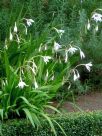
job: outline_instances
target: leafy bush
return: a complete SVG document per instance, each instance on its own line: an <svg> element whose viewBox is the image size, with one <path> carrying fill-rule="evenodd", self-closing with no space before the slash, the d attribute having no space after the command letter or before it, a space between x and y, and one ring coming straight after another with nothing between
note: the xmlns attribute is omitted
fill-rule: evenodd
<svg viewBox="0 0 102 136"><path fill-rule="evenodd" d="M67 136L96 136L94 135L101 136L102 134L102 112L91 112L87 113L72 113L67 115L63 115L58 117L54 117L57 122L62 126ZM37 130L32 127L30 123L25 120L11 120L4 123L1 123L1 131L3 136L21 136L25 135L26 136L53 136L53 134L46 121L43 121L44 125L37 129ZM56 131L58 136L63 136L63 134L56 124L54 124Z"/></svg>

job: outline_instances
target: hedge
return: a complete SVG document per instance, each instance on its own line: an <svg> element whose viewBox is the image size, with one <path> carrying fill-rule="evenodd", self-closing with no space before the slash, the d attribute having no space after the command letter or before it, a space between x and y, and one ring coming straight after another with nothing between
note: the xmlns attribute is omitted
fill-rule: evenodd
<svg viewBox="0 0 102 136"><path fill-rule="evenodd" d="M73 113L65 115L59 116L54 117L54 118L63 128L67 136L102 136L102 112L98 111L100 112L90 112L84 113L86 112L80 113ZM25 120L10 120L3 123L2 122L0 126L1 132L1 136L54 136L54 135L51 130L51 129L46 121L43 121L43 126L37 129L33 128L32 125ZM60 129L56 124L55 127L58 136L64 136L63 132Z"/></svg>

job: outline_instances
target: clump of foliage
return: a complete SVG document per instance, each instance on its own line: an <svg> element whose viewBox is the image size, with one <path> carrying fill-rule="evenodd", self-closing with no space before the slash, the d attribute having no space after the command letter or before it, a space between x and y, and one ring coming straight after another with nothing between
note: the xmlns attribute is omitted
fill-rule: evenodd
<svg viewBox="0 0 102 136"><path fill-rule="evenodd" d="M69 89L70 87L70 77L73 77L74 81L79 79L80 75L77 67L84 66L89 72L92 65L92 62L81 64L75 65L76 60L72 56L79 53L81 59L85 58L85 55L82 50L78 47L72 42L67 46L63 43L59 43L61 39L65 34L65 30L61 29L57 29L56 27L51 27L53 28L48 27L38 36L30 34L30 28L33 26L31 25L36 23L35 20L24 17L15 21L13 25L9 28L8 35L3 44L0 51L1 52L0 57L1 62L0 71L1 78L0 81L1 85L0 92L0 102L1 100L0 108L0 112L1 120L17 118L25 118L29 119L33 126L38 126L37 127L41 125L41 121L40 121L42 117L46 119L49 123L55 135L57 135L53 125L53 120L49 116L48 112L46 110L50 109L59 112L56 108L52 107L49 103L51 99L55 96L58 89L67 82L69 83Z"/></svg>

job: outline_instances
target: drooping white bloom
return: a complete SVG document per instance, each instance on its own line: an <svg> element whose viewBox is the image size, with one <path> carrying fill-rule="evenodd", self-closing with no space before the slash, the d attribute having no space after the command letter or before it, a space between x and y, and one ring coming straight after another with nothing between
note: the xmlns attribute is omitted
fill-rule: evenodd
<svg viewBox="0 0 102 136"><path fill-rule="evenodd" d="M54 28L59 35L60 39L61 38L65 31L66 30L58 29L54 27Z"/></svg>
<svg viewBox="0 0 102 136"><path fill-rule="evenodd" d="M78 70L75 69L73 72L74 72L74 81L78 80L80 77Z"/></svg>
<svg viewBox="0 0 102 136"><path fill-rule="evenodd" d="M60 38L61 38L65 31L60 29L61 30L57 30Z"/></svg>
<svg viewBox="0 0 102 136"><path fill-rule="evenodd" d="M54 73L53 76L51 78L52 82L54 79Z"/></svg>
<svg viewBox="0 0 102 136"><path fill-rule="evenodd" d="M84 52L80 49L80 55L81 59L85 58L85 56Z"/></svg>
<svg viewBox="0 0 102 136"><path fill-rule="evenodd" d="M20 80L17 87L20 87L18 88L22 89L26 86L28 86L24 81L23 82L21 78Z"/></svg>
<svg viewBox="0 0 102 136"><path fill-rule="evenodd" d="M46 44L45 43L44 50L48 50L46 49L48 48Z"/></svg>
<svg viewBox="0 0 102 136"><path fill-rule="evenodd" d="M34 85L36 90L38 87L38 82L37 84L36 79L34 79Z"/></svg>
<svg viewBox="0 0 102 136"><path fill-rule="evenodd" d="M93 19L97 22L102 22L102 15L98 13L94 13L92 17L92 19Z"/></svg>
<svg viewBox="0 0 102 136"><path fill-rule="evenodd" d="M57 51L59 51L57 50L61 48L61 45L55 42L54 43L54 50Z"/></svg>
<svg viewBox="0 0 102 136"><path fill-rule="evenodd" d="M29 28L32 24L33 22L34 24L34 20L32 19L26 19L28 27L29 25Z"/></svg>
<svg viewBox="0 0 102 136"><path fill-rule="evenodd" d="M11 32L11 29L10 32L10 37L9 38L11 42L13 40L13 36Z"/></svg>
<svg viewBox="0 0 102 136"><path fill-rule="evenodd" d="M89 30L91 26L89 21L88 19L87 29Z"/></svg>
<svg viewBox="0 0 102 136"><path fill-rule="evenodd" d="M95 30L97 33L98 29L98 25L96 25Z"/></svg>
<svg viewBox="0 0 102 136"><path fill-rule="evenodd" d="M68 52L72 54L73 55L78 49L74 47L71 46L68 50Z"/></svg>
<svg viewBox="0 0 102 136"><path fill-rule="evenodd" d="M14 32L17 33L17 26L15 21Z"/></svg>
<svg viewBox="0 0 102 136"><path fill-rule="evenodd" d="M71 87L71 84L69 84L68 89L68 91Z"/></svg>
<svg viewBox="0 0 102 136"><path fill-rule="evenodd" d="M50 59L53 59L49 56L43 56L44 62L47 64L48 63Z"/></svg>
<svg viewBox="0 0 102 136"><path fill-rule="evenodd" d="M90 67L92 66L92 62L87 63L89 64L85 64L86 69L90 72L91 68Z"/></svg>

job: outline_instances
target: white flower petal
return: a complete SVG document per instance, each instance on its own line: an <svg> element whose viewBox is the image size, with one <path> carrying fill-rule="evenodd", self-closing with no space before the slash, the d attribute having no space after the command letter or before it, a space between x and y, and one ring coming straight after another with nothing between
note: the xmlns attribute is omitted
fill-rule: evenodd
<svg viewBox="0 0 102 136"><path fill-rule="evenodd" d="M98 24L95 28L96 33L98 30Z"/></svg>
<svg viewBox="0 0 102 136"><path fill-rule="evenodd" d="M17 87L20 87L18 88L22 89L26 86L29 86L24 82L23 82L21 78L20 80Z"/></svg>
<svg viewBox="0 0 102 136"><path fill-rule="evenodd" d="M54 27L54 28L59 35L60 39L61 38L63 34L65 31L66 30L58 29Z"/></svg>
<svg viewBox="0 0 102 136"><path fill-rule="evenodd" d="M10 38L9 38L11 42L13 40L13 36L11 32L11 29L10 32Z"/></svg>
<svg viewBox="0 0 102 136"><path fill-rule="evenodd" d="M75 69L73 72L74 72L74 81L78 80L80 77L78 70Z"/></svg>
<svg viewBox="0 0 102 136"><path fill-rule="evenodd" d="M15 21L14 32L17 33L17 26Z"/></svg>
<svg viewBox="0 0 102 136"><path fill-rule="evenodd" d="M91 26L89 21L88 19L87 29L89 30Z"/></svg>
<svg viewBox="0 0 102 136"><path fill-rule="evenodd" d="M38 87L38 85L35 78L34 81L34 85L36 90Z"/></svg>
<svg viewBox="0 0 102 136"><path fill-rule="evenodd" d="M86 69L90 72L91 68L90 67L92 66L92 62L87 63L89 64L85 64Z"/></svg>
<svg viewBox="0 0 102 136"><path fill-rule="evenodd" d="M68 52L72 54L73 55L78 49L74 47L70 47L68 50Z"/></svg>
<svg viewBox="0 0 102 136"><path fill-rule="evenodd" d="M94 13L92 17L92 19L93 19L97 22L102 22L102 15L98 13Z"/></svg>
<svg viewBox="0 0 102 136"><path fill-rule="evenodd" d="M85 58L85 56L84 51L83 53L80 49L80 55L81 59Z"/></svg>
<svg viewBox="0 0 102 136"><path fill-rule="evenodd" d="M51 78L52 82L54 79L54 73L53 76Z"/></svg>
<svg viewBox="0 0 102 136"><path fill-rule="evenodd" d="M29 28L32 24L33 22L34 24L34 20L30 19L26 19L28 27L29 25Z"/></svg>
<svg viewBox="0 0 102 136"><path fill-rule="evenodd" d="M61 45L55 42L54 43L54 50L57 51L61 48Z"/></svg>
<svg viewBox="0 0 102 136"><path fill-rule="evenodd" d="M43 56L44 62L47 64L48 63L50 59L53 59L49 56Z"/></svg>

